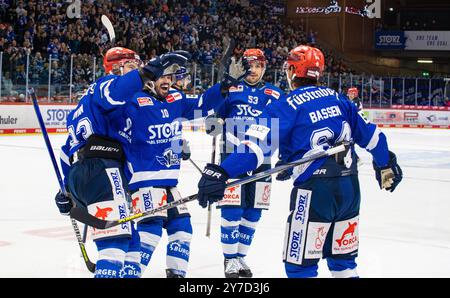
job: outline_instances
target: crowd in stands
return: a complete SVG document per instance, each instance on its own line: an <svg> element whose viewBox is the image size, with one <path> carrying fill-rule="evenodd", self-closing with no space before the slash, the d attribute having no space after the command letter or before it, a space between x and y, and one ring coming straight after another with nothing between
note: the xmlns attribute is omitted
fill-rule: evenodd
<svg viewBox="0 0 450 298"><path fill-rule="evenodd" d="M303 31L303 27L284 22L280 17L271 13L270 8L263 4L243 6L236 0L176 0L81 1L80 18L69 18L66 11L70 2L54 0L47 1L37 0L28 1L0 0L0 52L4 52L2 69L4 86L15 84L24 84L26 76L27 54L30 54L29 84L47 84L49 80L49 63L51 68L50 76L52 84L69 84L70 56L74 54L72 79L74 84L85 85L102 74L101 61L102 54L111 46L106 29L101 25L100 17L103 13L108 16L114 25L117 45L134 49L144 61L168 51L183 49L192 53L194 61L200 66L198 71L204 75L197 83L206 87L210 83L205 77L206 70L219 61L225 44L233 37L236 42L235 55L241 55L245 48L254 47L263 49L269 62L269 68L280 70L289 50L299 44L316 44L316 33ZM350 71L341 60L325 51L327 64L325 69L335 75ZM265 80L272 81L276 79L273 71L268 71Z"/></svg>
<svg viewBox="0 0 450 298"><path fill-rule="evenodd" d="M2 55L1 85L3 96L23 94L28 64L28 84L46 86L51 82L51 94L68 94L70 77L73 85L72 91L76 94L97 78L104 75L102 67L102 54L111 46L107 32L100 20L103 13L109 17L114 25L116 36L116 45L128 47L136 51L144 61L166 52L181 49L189 51L193 56L193 61L197 64L196 73L196 85L200 90L209 87L212 83L212 65L217 65L222 55L222 50L232 37L235 41L234 55L240 56L246 48L261 48L265 53L268 63L265 80L276 84L286 90L286 82L283 78L282 65L290 49L300 44L317 45L317 33L312 31L306 32L302 22L295 25L273 13L265 1L255 1L261 5L244 5L238 0L133 0L123 1L113 0L81 1L79 18L68 18L67 11L70 2L56 0L42 1L0 0L0 51ZM325 55L326 67L325 71L331 75L331 87L338 89L339 75L348 77L349 73L356 74L342 60L330 51L322 48Z"/></svg>

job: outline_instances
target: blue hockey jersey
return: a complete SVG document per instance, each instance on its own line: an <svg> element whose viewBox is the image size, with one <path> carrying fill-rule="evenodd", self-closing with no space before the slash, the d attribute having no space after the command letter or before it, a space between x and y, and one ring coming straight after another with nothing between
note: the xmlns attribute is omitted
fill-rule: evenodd
<svg viewBox="0 0 450 298"><path fill-rule="evenodd" d="M111 121L117 121L117 118L113 115L116 110L123 108L128 100L130 100L135 93L143 88L142 81L137 70L134 70L122 76L110 75L101 78L91 85L82 97L76 108L67 115L67 128L69 136L61 149L61 164L65 181L71 165L70 158L76 151L84 146L88 137L94 134L113 138L114 132Z"/></svg>
<svg viewBox="0 0 450 298"><path fill-rule="evenodd" d="M386 137L375 125L369 122L353 103L345 97L326 87L307 86L296 89L278 101L272 102L258 119L259 123L251 126L245 134L253 139L241 142L240 147L249 147L246 153L231 154L221 165L231 177L236 177L241 174L256 169L266 156L272 155L277 147L280 147L280 151L291 153L290 160L297 160L313 152L319 148L327 149L340 141L351 140L371 153L377 166L386 166L389 158ZM325 162L326 157L294 168L293 174L294 186L305 181ZM244 152L243 148L238 152Z"/></svg>
<svg viewBox="0 0 450 298"><path fill-rule="evenodd" d="M283 92L278 88L268 83L262 84L258 84L258 86L253 86L249 85L243 82L230 88L226 99L217 109L216 116L225 120L223 140L225 140L225 145L227 148L227 153L234 151L241 141L245 139L245 132L250 126L250 125L255 123L255 119L259 117L267 106L273 101L279 100Z"/></svg>
<svg viewBox="0 0 450 298"><path fill-rule="evenodd" d="M182 123L189 120L204 117L220 103L223 99L220 93L220 86L214 86L201 95L187 95L172 88L164 102L143 91L136 93L123 111L122 115L118 118L123 122L116 122L116 139L120 140L123 146L127 162L125 169L125 174L129 182L129 188L133 191L142 187L159 186L177 186L181 157Z"/></svg>

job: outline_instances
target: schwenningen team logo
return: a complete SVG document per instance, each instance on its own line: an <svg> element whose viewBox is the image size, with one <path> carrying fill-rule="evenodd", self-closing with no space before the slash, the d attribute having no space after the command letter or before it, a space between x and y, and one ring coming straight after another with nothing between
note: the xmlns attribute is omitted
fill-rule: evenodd
<svg viewBox="0 0 450 298"><path fill-rule="evenodd" d="M164 151L163 156L156 156L157 161L162 165L167 167L168 168L169 168L174 165L178 165L180 164L180 160L179 159L178 154L173 153L172 149L166 149L168 150Z"/></svg>

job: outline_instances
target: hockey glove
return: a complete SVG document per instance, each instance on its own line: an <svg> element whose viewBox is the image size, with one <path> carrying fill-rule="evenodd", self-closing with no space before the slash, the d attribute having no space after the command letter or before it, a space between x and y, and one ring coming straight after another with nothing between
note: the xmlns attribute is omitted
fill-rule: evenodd
<svg viewBox="0 0 450 298"><path fill-rule="evenodd" d="M278 173L276 177L276 180L281 181L289 180L293 173L293 168L288 168L290 169L287 169ZM279 160L275 165L275 167L280 166L285 164L287 163L282 160Z"/></svg>
<svg viewBox="0 0 450 298"><path fill-rule="evenodd" d="M376 178L381 189L385 189L388 191L393 192L402 179L402 171L400 167L397 163L396 155L393 152L389 151L389 161L387 166L383 167L378 167L373 161L373 166L376 173Z"/></svg>
<svg viewBox="0 0 450 298"><path fill-rule="evenodd" d="M199 205L206 209L208 202L211 204L220 200L223 199L224 194L227 186L226 182L229 178L227 173L225 172L223 168L218 165L208 163L203 171L202 177L198 184L199 191L198 192L198 197Z"/></svg>
<svg viewBox="0 0 450 298"><path fill-rule="evenodd" d="M191 155L190 147L189 146L189 142L184 139L182 141L182 152L181 154L182 160L186 160L190 159Z"/></svg>
<svg viewBox="0 0 450 298"><path fill-rule="evenodd" d="M184 66L191 57L191 56L188 52L179 50L179 51L170 52L159 56L152 59L141 69L141 75L147 79L153 81L155 81L162 76L168 74L174 74L180 66Z"/></svg>
<svg viewBox="0 0 450 298"><path fill-rule="evenodd" d="M237 63L233 58L229 64L228 70L224 74L223 78L220 84L222 96L227 97L228 90L231 86L235 86L239 84L241 80L247 76L250 72L250 65L246 59L240 59Z"/></svg>
<svg viewBox="0 0 450 298"><path fill-rule="evenodd" d="M59 191L55 197L55 201L60 213L63 215L69 215L70 211L73 206L73 204L71 198L67 195L61 192L61 190L59 190Z"/></svg>
<svg viewBox="0 0 450 298"><path fill-rule="evenodd" d="M211 115L207 116L205 120L205 129L207 134L210 135L214 137L222 133L223 131L224 120L218 117L217 117L216 113Z"/></svg>

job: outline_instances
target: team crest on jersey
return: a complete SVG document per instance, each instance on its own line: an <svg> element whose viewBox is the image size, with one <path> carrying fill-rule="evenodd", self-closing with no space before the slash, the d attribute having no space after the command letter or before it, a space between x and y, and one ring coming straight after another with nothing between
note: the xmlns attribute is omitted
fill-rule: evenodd
<svg viewBox="0 0 450 298"><path fill-rule="evenodd" d="M280 93L272 89L267 88L267 89L264 90L264 92L265 94L270 95L276 98L277 99L279 99L280 95Z"/></svg>
<svg viewBox="0 0 450 298"><path fill-rule="evenodd" d="M138 97L137 99L139 106L152 106L154 105L152 99L149 97Z"/></svg>
<svg viewBox="0 0 450 298"><path fill-rule="evenodd" d="M163 156L156 156L157 161L162 165L168 168L169 168L173 165L178 165L180 164L180 160L179 159L178 154L172 153L174 152L170 149L166 149L168 150L164 151Z"/></svg>
<svg viewBox="0 0 450 298"><path fill-rule="evenodd" d="M166 97L166 101L169 103L171 103L176 101L182 99L182 97L181 93L177 92L170 94Z"/></svg>
<svg viewBox="0 0 450 298"><path fill-rule="evenodd" d="M233 86L229 88L229 92L241 92L243 91L243 87L244 86L240 85L236 87L234 86Z"/></svg>

